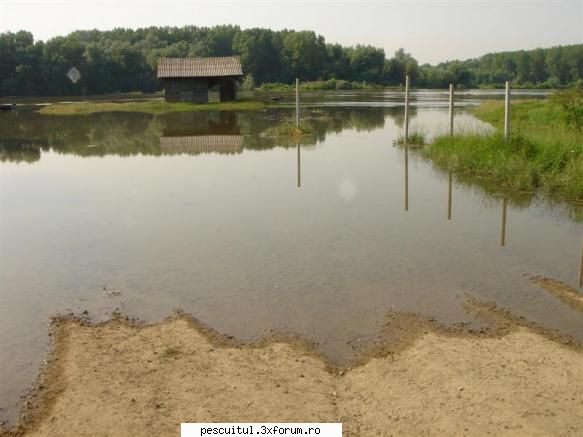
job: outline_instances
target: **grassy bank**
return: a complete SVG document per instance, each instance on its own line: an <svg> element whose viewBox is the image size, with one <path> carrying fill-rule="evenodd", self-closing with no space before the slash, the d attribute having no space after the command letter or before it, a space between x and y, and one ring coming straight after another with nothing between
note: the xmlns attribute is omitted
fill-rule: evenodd
<svg viewBox="0 0 583 437"><path fill-rule="evenodd" d="M457 172L467 173L479 178L486 178L499 185L502 189L516 191L531 191L540 190L546 193L558 195L569 200L583 201L583 136L575 126L566 124L560 107L547 100L516 101L512 106L511 118L512 136L508 142L504 141L502 133L504 114L503 102L499 101L486 102L474 110L475 115L482 120L491 123L497 130L489 134L461 133L451 137L444 135L436 137L432 145L424 153L440 167L452 169Z"/></svg>
<svg viewBox="0 0 583 437"><path fill-rule="evenodd" d="M206 111L229 110L256 110L265 107L267 103L256 101L238 100L240 101L202 104L195 104L183 102L171 103L160 100L147 100L143 101L123 102L91 102L57 103L42 108L39 112L48 115L64 115L87 114L102 112L141 112L157 114L186 111Z"/></svg>

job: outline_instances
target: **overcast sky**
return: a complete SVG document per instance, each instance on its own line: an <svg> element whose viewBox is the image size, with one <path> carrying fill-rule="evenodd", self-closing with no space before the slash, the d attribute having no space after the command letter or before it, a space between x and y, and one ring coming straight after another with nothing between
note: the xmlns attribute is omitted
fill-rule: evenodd
<svg viewBox="0 0 583 437"><path fill-rule="evenodd" d="M388 56L402 46L421 62L436 63L451 59L464 59L479 56L488 52L546 47L562 44L583 43L583 0L520 0L492 1L464 0L406 1L370 0L358 1L302 0L298 1L274 0L232 1L162 0L0 0L0 31L29 30L38 39L44 40L79 29L111 29L116 27L175 26L187 25L206 26L221 24L236 24L243 28L260 27L279 29L313 30L325 37L327 42L337 42L347 46L362 43L383 47Z"/></svg>

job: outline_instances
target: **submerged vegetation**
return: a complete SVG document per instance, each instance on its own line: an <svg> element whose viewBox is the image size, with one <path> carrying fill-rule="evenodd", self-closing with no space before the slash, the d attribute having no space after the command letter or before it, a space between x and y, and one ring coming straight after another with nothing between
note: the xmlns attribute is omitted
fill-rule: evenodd
<svg viewBox="0 0 583 437"><path fill-rule="evenodd" d="M226 102L202 104L197 104L182 102L178 102L174 103L161 100L142 100L144 101L122 102L103 102L95 101L87 102L59 103L46 106L39 111L41 114L52 115L72 115L89 114L103 112L141 112L155 114L160 114L172 112L191 111L243 110L256 110L264 107L268 104L257 101L247 101L243 100L230 102Z"/></svg>
<svg viewBox="0 0 583 437"><path fill-rule="evenodd" d="M470 173L476 177L486 178L500 185L505 189L516 191L530 191L541 190L549 194L556 194L569 200L583 201L583 136L572 113L579 114L583 105L583 99L577 100L568 96L578 95L579 91L571 90L556 94L550 100L518 101L512 105L511 118L511 138L506 142L501 132L503 126L504 112L503 102L499 101L486 102L475 110L475 116L492 124L499 129L490 133L462 133L452 136L444 135L436 137L431 147L426 149L424 153L442 167L451 169L457 172ZM561 103L565 98L576 106L567 105L567 111Z"/></svg>
<svg viewBox="0 0 583 437"><path fill-rule="evenodd" d="M273 126L265 130L264 136L296 138L297 139L302 138L302 137L311 133L311 131L308 127L304 125L299 127L298 128L294 122L288 120L282 121Z"/></svg>
<svg viewBox="0 0 583 437"><path fill-rule="evenodd" d="M427 144L426 135L420 131L414 131L409 134L406 142L404 135L400 135L394 142L394 145L424 146L423 145Z"/></svg>

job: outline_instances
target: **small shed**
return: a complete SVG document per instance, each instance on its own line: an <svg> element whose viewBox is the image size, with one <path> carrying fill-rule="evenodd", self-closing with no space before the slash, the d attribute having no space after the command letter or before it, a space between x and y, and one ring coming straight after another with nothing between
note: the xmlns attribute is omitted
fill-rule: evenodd
<svg viewBox="0 0 583 437"><path fill-rule="evenodd" d="M237 55L227 57L166 58L161 58L158 63L157 78L163 82L165 90L165 100L169 102L181 101L186 102L209 103L209 89L219 86L219 102L235 100L237 82L243 75L240 59Z"/></svg>

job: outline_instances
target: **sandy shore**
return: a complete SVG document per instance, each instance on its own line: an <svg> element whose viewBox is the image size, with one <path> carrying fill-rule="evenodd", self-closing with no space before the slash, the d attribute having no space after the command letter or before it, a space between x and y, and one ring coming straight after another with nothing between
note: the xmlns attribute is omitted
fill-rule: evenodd
<svg viewBox="0 0 583 437"><path fill-rule="evenodd" d="M181 315L155 325L145 326L119 319L99 325L73 319L57 319L53 328L53 355L17 428L2 433L8 435L43 436L178 436L180 422L343 422L346 436L423 435L583 436L583 352L580 346L558 341L543 331L523 326L506 313L487 306L474 305L474 309L497 323L497 328L486 334L454 332L413 316L395 315L387 321L388 330L405 330L410 334L395 346L377 345L360 364L350 369L336 369L320 357L306 343L296 340L267 340L255 345L239 345Z"/></svg>

